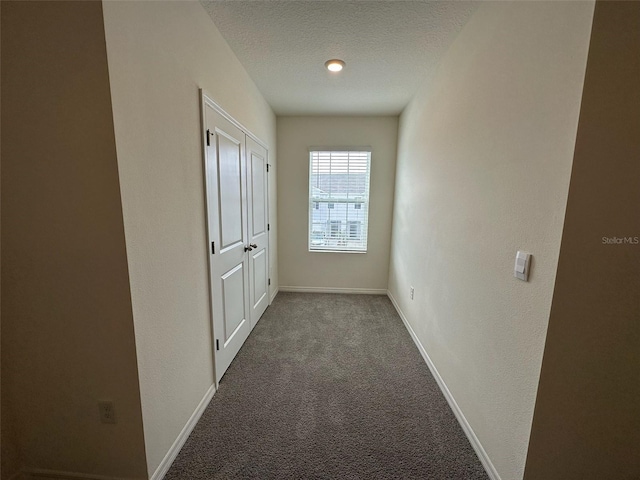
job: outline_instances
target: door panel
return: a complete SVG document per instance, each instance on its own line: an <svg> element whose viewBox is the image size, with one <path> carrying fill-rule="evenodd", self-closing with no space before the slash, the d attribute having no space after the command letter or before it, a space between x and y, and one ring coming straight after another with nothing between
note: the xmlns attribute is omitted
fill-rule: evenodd
<svg viewBox="0 0 640 480"><path fill-rule="evenodd" d="M249 283L250 258L245 249L249 239L248 230L247 163L245 153L245 133L227 120L205 101L204 106L204 127L208 135L205 157L205 168L207 207L207 220L209 240L212 244L210 251L210 267L213 328L215 343L215 360L216 382L219 382L251 331Z"/></svg>
<svg viewBox="0 0 640 480"><path fill-rule="evenodd" d="M222 283L224 319L224 346L226 346L242 326L246 318L246 313L244 307L244 300L245 296L244 285L244 273L243 264L241 263L222 276Z"/></svg>
<svg viewBox="0 0 640 480"><path fill-rule="evenodd" d="M251 161L251 183L253 207L252 210L252 240L259 235L265 234L266 230L266 215L265 208L261 208L256 202L263 202L266 197L265 193L266 177L266 158L260 156L250 149Z"/></svg>
<svg viewBox="0 0 640 480"><path fill-rule="evenodd" d="M216 135L218 163L219 195L218 203L221 238L221 248L223 249L243 241L243 211L242 164L243 160L241 139L228 136L222 129L215 128Z"/></svg>
<svg viewBox="0 0 640 480"><path fill-rule="evenodd" d="M268 293L268 285L266 280L267 274L267 256L266 249L264 249L252 256L252 262L251 266L253 271L251 277L253 284L252 307L255 309L261 303Z"/></svg>
<svg viewBox="0 0 640 480"><path fill-rule="evenodd" d="M255 246L252 252L252 260L249 273L250 282L251 328L255 326L269 304L269 264L268 212L267 183L268 179L267 168L267 150L247 136L246 146L247 150L249 187L248 195L249 201L249 235L250 243Z"/></svg>

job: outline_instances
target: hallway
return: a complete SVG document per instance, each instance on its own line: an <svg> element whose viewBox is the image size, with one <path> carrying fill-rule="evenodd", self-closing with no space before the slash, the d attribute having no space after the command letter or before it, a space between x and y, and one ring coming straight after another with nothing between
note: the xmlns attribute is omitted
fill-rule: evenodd
<svg viewBox="0 0 640 480"><path fill-rule="evenodd" d="M3 480L152 480L232 478L384 478L532 480L640 479L640 348L640 34L640 1L505 2L356 0L45 1L1 0L0 7L3 136L1 154L1 476ZM340 73L328 67L342 61Z"/></svg>
<svg viewBox="0 0 640 480"><path fill-rule="evenodd" d="M484 470L393 306L386 296L289 293L280 293L256 327L221 381L219 389L167 474L166 479L247 479L312 479L487 479Z"/></svg>

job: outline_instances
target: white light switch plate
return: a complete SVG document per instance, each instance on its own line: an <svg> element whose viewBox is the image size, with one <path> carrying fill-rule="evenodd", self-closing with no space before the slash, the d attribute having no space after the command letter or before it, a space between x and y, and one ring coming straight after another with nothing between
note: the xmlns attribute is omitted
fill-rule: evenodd
<svg viewBox="0 0 640 480"><path fill-rule="evenodd" d="M514 269L514 276L519 279L524 281L528 281L529 272L530 268L530 264L531 254L522 251L518 251L516 257Z"/></svg>

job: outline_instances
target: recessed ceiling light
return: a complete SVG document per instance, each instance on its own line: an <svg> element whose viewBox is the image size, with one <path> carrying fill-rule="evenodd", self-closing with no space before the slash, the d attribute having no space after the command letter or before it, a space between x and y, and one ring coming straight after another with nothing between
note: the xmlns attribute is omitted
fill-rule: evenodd
<svg viewBox="0 0 640 480"><path fill-rule="evenodd" d="M341 60L337 59L331 59L333 60L328 60L325 64L325 66L329 71L334 72L339 72L344 68L345 64L345 62Z"/></svg>

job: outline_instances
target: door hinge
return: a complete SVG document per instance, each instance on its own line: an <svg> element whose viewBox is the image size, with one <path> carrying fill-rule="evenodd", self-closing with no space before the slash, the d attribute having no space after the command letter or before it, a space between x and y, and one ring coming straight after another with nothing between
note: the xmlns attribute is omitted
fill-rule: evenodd
<svg viewBox="0 0 640 480"><path fill-rule="evenodd" d="M220 340L216 339L216 349L218 352L219 348L219 341Z"/></svg>
<svg viewBox="0 0 640 480"><path fill-rule="evenodd" d="M215 242L211 242L211 254L215 254Z"/></svg>
<svg viewBox="0 0 640 480"><path fill-rule="evenodd" d="M270 231L270 224L268 224L268 231Z"/></svg>
<svg viewBox="0 0 640 480"><path fill-rule="evenodd" d="M271 165L267 164L266 165L267 172L269 172L269 168L270 166Z"/></svg>
<svg viewBox="0 0 640 480"><path fill-rule="evenodd" d="M207 129L206 136L206 142L207 146L210 146L210 131L211 130Z"/></svg>
<svg viewBox="0 0 640 480"><path fill-rule="evenodd" d="M268 281L268 285L271 285L271 280L269 277Z"/></svg>

